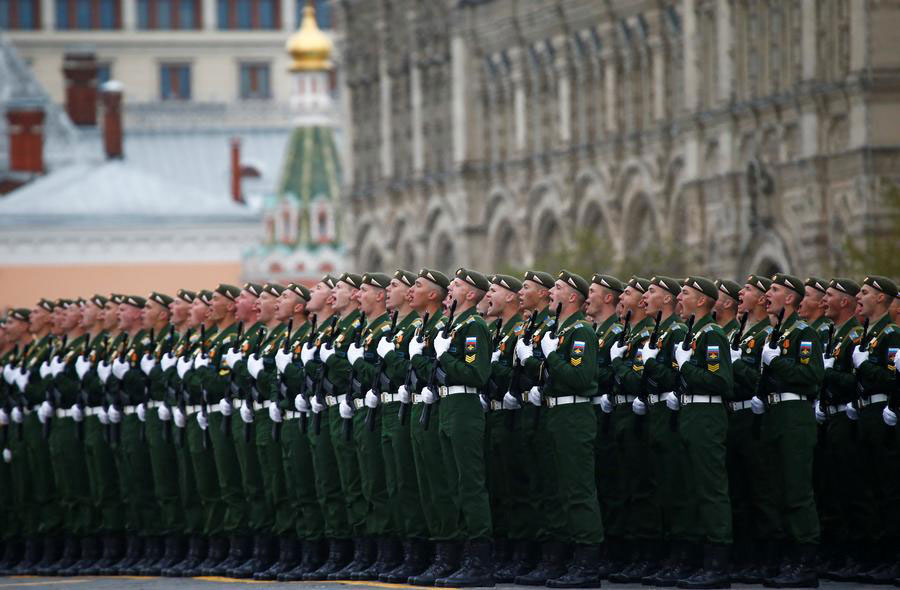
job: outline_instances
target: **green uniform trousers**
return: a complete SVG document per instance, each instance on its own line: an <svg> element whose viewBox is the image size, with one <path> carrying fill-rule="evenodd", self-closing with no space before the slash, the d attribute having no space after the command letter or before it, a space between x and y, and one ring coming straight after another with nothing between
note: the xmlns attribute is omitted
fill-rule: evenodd
<svg viewBox="0 0 900 590"><path fill-rule="evenodd" d="M541 473L555 501L546 504L545 509L551 537L575 544L598 544L604 542L604 532L596 487L596 480L592 469L595 463L594 449L597 433L596 415L590 403L575 403L542 409L542 416L547 415L545 428L549 450L553 458L551 471Z"/></svg>
<svg viewBox="0 0 900 590"><path fill-rule="evenodd" d="M234 408L231 417L225 417L216 412L218 419L225 422L229 433L223 437L225 446L230 446L231 451L224 451L228 454L233 453L236 460L235 467L242 491L241 496L242 508L238 508L236 499L230 502L227 499L229 513L236 514L240 510L244 513L240 520L241 524L235 530L244 533L257 533L268 532L274 524L274 512L265 491L264 479L256 445L256 423L246 424L241 417L239 408ZM220 485L222 480L219 452L216 448L217 467L220 471ZM226 527L230 526L228 516L226 516ZM214 436L214 448L216 443Z"/></svg>
<svg viewBox="0 0 900 590"><path fill-rule="evenodd" d="M153 490L159 509L157 516L157 532L161 535L183 534L185 527L184 512L181 500L178 480L179 476L179 468L173 439L163 440L163 422L159 420L156 409L152 408L147 410L145 428L152 470L154 488Z"/></svg>
<svg viewBox="0 0 900 590"><path fill-rule="evenodd" d="M181 446L175 445L174 455L176 463L179 506L183 512L183 519L184 527L182 532L187 535L202 535L207 534L205 528L206 521L204 507L198 487L193 465L190 446L186 443ZM173 441L177 430L170 421Z"/></svg>
<svg viewBox="0 0 900 590"><path fill-rule="evenodd" d="M689 403L683 405L679 411L679 431L686 459L686 495L691 504L689 508L691 521L694 525L690 536L700 542L718 544L731 544L733 539L732 530L732 518L726 462L726 442L728 422L725 406L721 403Z"/></svg>
<svg viewBox="0 0 900 590"><path fill-rule="evenodd" d="M413 453L409 418L405 425L401 425L398 413L401 405L398 401L380 405L378 410L381 420L381 448L385 472L385 480L393 523L398 535L405 538L425 539L429 536L417 480Z"/></svg>
<svg viewBox="0 0 900 590"><path fill-rule="evenodd" d="M106 438L107 426L101 424L97 416L85 416L85 436L84 447L88 478L91 492L91 504L99 519L98 532L108 534L122 533L125 529L124 506L115 455Z"/></svg>
<svg viewBox="0 0 900 590"><path fill-rule="evenodd" d="M140 440L140 422L136 415L122 413L122 420L118 426L121 433L121 442L113 447L119 475L120 493L125 505L125 530L141 535L159 535L159 508L155 496L151 462L148 445Z"/></svg>
<svg viewBox="0 0 900 590"><path fill-rule="evenodd" d="M282 453L281 444L272 439L272 424L267 407L256 411L254 415L253 430L255 437L255 445L265 498L265 503L271 512L271 517L264 522L270 523L268 528L253 529L263 531L270 530L273 535L284 535L296 528L295 515L291 508L291 503L285 480L285 473L282 461Z"/></svg>
<svg viewBox="0 0 900 590"><path fill-rule="evenodd" d="M84 444L77 436L77 423L70 417L57 418L53 417L49 437L49 446L57 492L57 498L64 515L64 529L69 535L82 536L95 533L99 527L97 514L93 508Z"/></svg>
<svg viewBox="0 0 900 590"><path fill-rule="evenodd" d="M501 411L489 411L485 417L485 477L489 498L494 536L498 539L504 539L509 538L511 525L509 502L507 465L509 452L502 446L507 442L499 429L503 428L503 421Z"/></svg>
<svg viewBox="0 0 900 590"><path fill-rule="evenodd" d="M653 471L650 461L650 454L648 416L636 416L633 411L631 401L615 405L613 412L613 424L616 447L622 464L628 466L623 471L622 487L625 499L624 512L624 537L630 540L642 540L661 539L661 510L658 504L658 474Z"/></svg>
<svg viewBox="0 0 900 590"><path fill-rule="evenodd" d="M370 430L365 423L368 408L364 406L356 410L353 419L353 432L363 495L368 505L368 515L365 522L366 534L373 536L398 536L400 532L392 515L385 473L385 464L381 446L383 413L380 409L376 410L374 417L374 429Z"/></svg>
<svg viewBox="0 0 900 590"><path fill-rule="evenodd" d="M762 435L770 453L769 464L773 472L771 497L778 508L780 519L780 528L789 541L802 544L819 543L819 520L814 498L812 480L812 465L817 436L817 428L813 410L808 401L796 400L771 404L763 416Z"/></svg>
<svg viewBox="0 0 900 590"><path fill-rule="evenodd" d="M661 538L668 541L697 541L692 532L693 525L690 500L687 493L686 473L688 469L681 439L677 426L677 418L668 408L665 401L659 401L648 408L648 413L645 417L649 427L650 467L654 474L657 482L657 496L655 503L659 508L661 517L660 526Z"/></svg>
<svg viewBox="0 0 900 590"><path fill-rule="evenodd" d="M18 424L10 420L7 444L12 456L8 471L11 514L15 516L18 534L26 537L36 535L38 527L38 517L32 491L32 475L28 455L27 439L24 433L24 424Z"/></svg>
<svg viewBox="0 0 900 590"><path fill-rule="evenodd" d="M281 431L281 446L286 487L291 499L291 508L295 517L295 529L298 539L314 541L324 538L325 524L321 508L316 495L316 473L313 466L312 449L308 435L300 430L300 412L290 411L285 413Z"/></svg>
<svg viewBox="0 0 900 590"><path fill-rule="evenodd" d="M597 424L597 436L595 440L595 478L602 519L607 537L624 538L627 528L627 521L625 511L627 497L625 489L626 475L618 446L616 444L613 412L607 413L603 412L599 404L593 405Z"/></svg>
<svg viewBox="0 0 900 590"><path fill-rule="evenodd" d="M13 463L15 457L11 457L9 463L4 460L0 460L0 540L6 541L20 537L22 533L22 524L16 509L13 474L15 470ZM12 440L14 427L10 424L0 426L0 438L2 442L0 446L4 451L8 450L12 453Z"/></svg>
<svg viewBox="0 0 900 590"><path fill-rule="evenodd" d="M873 494L878 526L872 532L871 540L882 543L900 543L900 515L897 510L900 503L900 443L898 439L898 427L889 427L883 423L882 413L887 402L880 402L863 407L860 412L859 431L866 482Z"/></svg>
<svg viewBox="0 0 900 590"><path fill-rule="evenodd" d="M186 444L185 450L189 458L194 484L202 509L200 531L207 536L217 536L225 533L225 519L227 508L220 488L215 456L212 444L205 448L203 443L204 435L196 420L196 413L192 413L186 416L185 438ZM184 479L180 482L183 499L192 493L190 479Z"/></svg>
<svg viewBox="0 0 900 590"><path fill-rule="evenodd" d="M338 404L328 409L328 416L330 423L329 433L336 460L340 480L341 496L346 512L352 536L357 537L367 534L366 520L369 512L369 506L363 494L362 483L356 449L356 442L352 437L348 442L344 429L344 421L340 416Z"/></svg>
<svg viewBox="0 0 900 590"><path fill-rule="evenodd" d="M31 497L27 502L30 507L28 512L30 519L25 529L27 534L45 536L62 534L64 521L62 507L59 501L51 460L49 442L43 439L41 425L34 410L24 417L23 430L24 441L27 452L27 468L30 474L31 486L29 490Z"/></svg>
<svg viewBox="0 0 900 590"><path fill-rule="evenodd" d="M444 467L439 432L440 417L441 409L440 404L432 404L429 426L426 431L420 421L425 403L413 403L410 413L410 429L414 461L421 498L422 507L431 540L438 541L456 540L458 536L456 514L453 507L454 501L447 478L447 471Z"/></svg>
<svg viewBox="0 0 900 590"><path fill-rule="evenodd" d="M540 509L541 501L540 479L535 461L535 433L537 425L534 420L538 409L529 403L521 409L492 411L486 415L488 435L487 460L491 492L493 523L495 537L507 537L512 540L537 540L546 538L545 520Z"/></svg>
<svg viewBox="0 0 900 590"><path fill-rule="evenodd" d="M314 424L314 414L310 414L308 435L312 454L315 477L316 494L325 524L324 536L329 539L348 539L354 536L355 531L351 529L346 501L343 494L337 456L333 446L331 430L335 421L331 418L330 414L339 415L337 406L325 408L321 413L320 432L316 434Z"/></svg>
<svg viewBox="0 0 900 590"><path fill-rule="evenodd" d="M231 428L227 429L227 421L219 411L208 412L208 430L210 435L219 485L219 492L225 507L223 526L223 533L230 535L245 535L253 531L249 528L248 503L250 499L259 500L251 503L257 505L263 501L261 486L249 486L257 495L246 495L248 487L245 482L259 483L258 471L248 479L243 475L249 469L246 464L247 460L246 445L244 445L243 423L236 410L230 418ZM235 438L240 440L242 451L237 452ZM254 452L251 465L258 466ZM222 426L224 420L226 427Z"/></svg>

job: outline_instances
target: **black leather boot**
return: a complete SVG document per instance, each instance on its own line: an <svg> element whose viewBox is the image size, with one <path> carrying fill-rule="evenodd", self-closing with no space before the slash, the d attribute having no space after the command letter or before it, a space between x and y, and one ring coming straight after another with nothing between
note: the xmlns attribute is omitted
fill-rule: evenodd
<svg viewBox="0 0 900 590"><path fill-rule="evenodd" d="M353 541L345 539L334 539L330 541L329 552L327 559L319 568L311 572L304 574L302 580L309 581L327 580L332 573L342 570L352 559L353 555Z"/></svg>
<svg viewBox="0 0 900 590"><path fill-rule="evenodd" d="M57 562L61 558L63 550L63 539L60 537L52 537L44 537L41 542L42 546L41 553L41 558L38 562L33 564L29 573L35 575L41 570L48 567L52 564ZM13 574L20 575L18 567Z"/></svg>
<svg viewBox="0 0 900 590"><path fill-rule="evenodd" d="M601 545L576 545L574 551L574 557L565 574L559 578L547 580L547 586L553 588L596 588L601 586L601 580L599 576L599 565L601 561Z"/></svg>
<svg viewBox="0 0 900 590"><path fill-rule="evenodd" d="M208 539L208 546L205 558L192 568L186 567L180 572L182 577L196 577L204 575L204 572L215 568L227 559L229 548L228 540L222 536L213 536Z"/></svg>
<svg viewBox="0 0 900 590"><path fill-rule="evenodd" d="M535 568L526 574L522 575L516 577L514 583L518 585L539 586L544 586L548 580L562 577L567 572L568 548L564 543L554 541L542 544L541 557Z"/></svg>
<svg viewBox="0 0 900 590"><path fill-rule="evenodd" d="M859 583L881 585L892 584L894 578L898 575L896 571L898 560L898 552L900 549L895 541L884 541L873 548L869 555L873 556L870 561L869 566L863 569L853 580Z"/></svg>
<svg viewBox="0 0 900 590"><path fill-rule="evenodd" d="M699 549L695 543L685 542L676 542L673 546L674 555L670 563L656 573L641 580L642 585L666 587L674 587L679 580L686 579L695 574L700 568L702 564Z"/></svg>
<svg viewBox="0 0 900 590"><path fill-rule="evenodd" d="M401 583L405 584L410 577L418 575L426 570L430 562L431 550L430 543L423 539L409 539L402 542L403 558L402 562L393 569L380 575L378 580L387 583Z"/></svg>
<svg viewBox="0 0 900 590"><path fill-rule="evenodd" d="M99 575L110 576L118 575L120 568L125 569L131 566L140 559L143 551L143 538L136 535L128 535L126 538L126 545L124 554L117 560L99 572Z"/></svg>
<svg viewBox="0 0 900 590"><path fill-rule="evenodd" d="M21 539L9 539L4 545L2 558L0 558L0 575L8 575L7 572L15 567L22 560L24 553L24 544Z"/></svg>
<svg viewBox="0 0 900 590"><path fill-rule="evenodd" d="M100 548L100 558L88 567L81 570L79 575L100 575L103 570L111 567L121 559L125 553L125 539L122 535L106 534L99 540Z"/></svg>
<svg viewBox="0 0 900 590"><path fill-rule="evenodd" d="M433 562L420 574L409 578L408 583L412 585L423 586L434 586L437 579L446 577L457 571L459 568L461 549L461 543L457 542L437 542Z"/></svg>
<svg viewBox="0 0 900 590"><path fill-rule="evenodd" d="M72 576L83 575L82 572L91 568L101 557L101 544L97 538L88 536L81 539L80 546L80 559L67 568L59 571L57 575L64 576Z"/></svg>
<svg viewBox="0 0 900 590"><path fill-rule="evenodd" d="M301 543L298 552L300 558L300 562L292 568L278 575L276 579L279 581L297 581L302 580L304 575L316 571L324 562L327 543L322 540L306 540Z"/></svg>
<svg viewBox="0 0 900 590"><path fill-rule="evenodd" d="M251 578L257 573L267 570L275 560L275 552L274 539L269 535L256 535L253 540L253 549L251 557L243 563L234 568L230 569L228 573L229 577L241 579Z"/></svg>
<svg viewBox="0 0 900 590"><path fill-rule="evenodd" d="M170 568L176 564L181 562L185 557L185 539L179 535L167 535L164 541L164 550L161 557L157 562L146 567L142 570L141 575L146 576L161 576L163 571Z"/></svg>
<svg viewBox="0 0 900 590"><path fill-rule="evenodd" d="M42 539L34 537L27 537L24 542L23 552L20 559L15 563L10 565L3 575L26 575L31 572L36 565L41 559L43 548L43 543Z"/></svg>
<svg viewBox="0 0 900 590"><path fill-rule="evenodd" d="M373 564L375 559L376 548L374 539L367 537L354 538L354 549L353 560L343 568L329 575L328 579L333 581L342 580L353 580L352 576L357 573L362 572Z"/></svg>
<svg viewBox="0 0 900 590"><path fill-rule="evenodd" d="M705 546L703 567L691 576L678 581L677 587L687 589L701 589L730 588L730 555L731 545L710 544Z"/></svg>
<svg viewBox="0 0 900 590"><path fill-rule="evenodd" d="M183 577L185 572L195 569L206 557L208 550L208 546L205 538L197 535L192 535L188 542L188 550L186 556L181 561L161 570L161 575L167 577Z"/></svg>
<svg viewBox="0 0 900 590"><path fill-rule="evenodd" d="M161 559L164 551L164 543L162 538L158 536L146 536L144 540L143 552L141 558L129 567L124 569L120 569L118 575L133 576L138 576L143 575L143 571L157 562Z"/></svg>
<svg viewBox="0 0 900 590"><path fill-rule="evenodd" d="M864 544L855 546L849 544L844 546L844 559L837 565L827 570L825 574L828 579L844 582L854 581L865 572L873 568L875 564L871 557L873 549L872 544Z"/></svg>
<svg viewBox="0 0 900 590"><path fill-rule="evenodd" d="M794 552L794 558L791 563L781 568L777 576L763 580L764 586L778 588L817 588L819 584L818 576L815 566L816 553L817 547L811 544L795 545Z"/></svg>
<svg viewBox="0 0 900 590"><path fill-rule="evenodd" d="M435 586L440 587L493 587L495 583L493 577L494 566L493 568L492 545L487 539L480 541L472 541L468 543L465 552L465 557L459 570L444 578L438 578L435 582Z"/></svg>
<svg viewBox="0 0 900 590"><path fill-rule="evenodd" d="M661 568L662 548L661 542L657 540L641 540L635 545L639 548L636 554L636 558L629 567L619 572L609 575L609 581L617 583L640 583L643 578L654 575L659 572Z"/></svg>
<svg viewBox="0 0 900 590"><path fill-rule="evenodd" d="M72 536L67 536L64 541L62 556L57 561L39 569L38 574L44 576L58 576L60 571L63 571L70 567L80 559L80 553L81 547L79 538Z"/></svg>
<svg viewBox="0 0 900 590"><path fill-rule="evenodd" d="M300 562L300 544L295 537L280 537L279 544L278 558L270 567L263 571L255 573L253 576L253 580L277 580L278 575L289 571L296 567Z"/></svg>
<svg viewBox="0 0 900 590"><path fill-rule="evenodd" d="M618 537L608 537L606 541L603 545L603 556L598 566L598 572L601 580L606 580L608 576L621 571L625 569L626 565L625 561L627 554L627 546L624 540Z"/></svg>
<svg viewBox="0 0 900 590"><path fill-rule="evenodd" d="M512 557L513 551L513 547L515 543L506 538L502 537L500 538L495 538L493 542L493 562L495 572L507 566Z"/></svg>
<svg viewBox="0 0 900 590"><path fill-rule="evenodd" d="M209 576L228 577L230 571L246 562L250 558L253 547L253 542L251 538L243 536L231 536L229 543L229 548L228 557L222 562L216 566L205 571L203 575Z"/></svg>
<svg viewBox="0 0 900 590"><path fill-rule="evenodd" d="M513 546L512 553L507 561L504 565L495 568L494 577L495 583L502 584L506 584L513 583L516 577L526 575L535 568L537 555L537 549L535 543L528 541L517 541Z"/></svg>
<svg viewBox="0 0 900 590"><path fill-rule="evenodd" d="M392 538L379 538L376 542L376 554L375 561L367 568L352 575L352 579L360 581L377 580L381 574L389 572L398 566L402 561L402 554L399 540Z"/></svg>

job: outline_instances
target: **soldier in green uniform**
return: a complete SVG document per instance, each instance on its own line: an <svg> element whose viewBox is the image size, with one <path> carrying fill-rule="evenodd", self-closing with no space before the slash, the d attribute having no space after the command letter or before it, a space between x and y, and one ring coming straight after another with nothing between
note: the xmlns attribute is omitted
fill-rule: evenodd
<svg viewBox="0 0 900 590"><path fill-rule="evenodd" d="M716 314L716 321L722 328L729 341L740 325L737 316L737 312L739 304L739 293L741 286L734 281L726 279L717 279L714 283L719 292L717 300L713 310Z"/></svg>
<svg viewBox="0 0 900 590"><path fill-rule="evenodd" d="M776 575L763 582L774 587L816 587L818 583L815 561L820 531L812 484L813 455L817 437L815 417L808 402L818 396L824 373L821 345L816 331L800 319L796 311L804 295L804 283L799 278L784 274L775 274L766 296L769 316L783 315L780 337L774 348L767 343L761 350L762 374L761 397L755 395L751 402L753 413L763 414L763 436L770 453L770 468L775 472L771 496L778 503L782 528L789 544L789 552Z"/></svg>
<svg viewBox="0 0 900 590"><path fill-rule="evenodd" d="M876 556L876 565L869 571L861 573L854 579L865 583L886 584L900 576L898 553L900 546L900 517L896 509L900 501L900 474L895 467L900 463L900 441L898 441L894 410L887 411L888 399L897 389L896 358L900 352L900 328L891 321L889 309L898 292L896 284L886 277L870 275L865 278L857 297L856 315L869 320L869 332L863 341L853 349L851 357L858 383L858 398L854 403L859 409L859 429L865 484L873 493L878 517L877 526L870 536L879 550Z"/></svg>
<svg viewBox="0 0 900 590"><path fill-rule="evenodd" d="M817 277L809 277L804 283L804 296L797 310L799 318L809 325L819 335L820 343L824 346L828 332L832 323L826 315L823 301L829 282Z"/></svg>

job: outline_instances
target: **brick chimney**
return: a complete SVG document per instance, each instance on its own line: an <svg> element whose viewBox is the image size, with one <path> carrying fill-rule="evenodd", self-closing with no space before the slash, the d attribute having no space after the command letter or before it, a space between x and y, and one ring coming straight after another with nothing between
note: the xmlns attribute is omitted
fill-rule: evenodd
<svg viewBox="0 0 900 590"><path fill-rule="evenodd" d="M80 51L65 54L64 58L63 69L65 84L65 105L67 113L75 125L93 126L97 124L97 84L98 66L94 52Z"/></svg>
<svg viewBox="0 0 900 590"><path fill-rule="evenodd" d="M104 151L107 159L120 159L124 158L123 145L123 133L121 107L123 92L123 85L118 81L110 80L101 87L101 95L103 110L103 137Z"/></svg>
<svg viewBox="0 0 900 590"><path fill-rule="evenodd" d="M45 117L44 108L39 104L33 103L9 104L6 111L9 136L10 170L14 172L40 174L44 172L43 149L44 129L43 125Z"/></svg>
<svg viewBox="0 0 900 590"><path fill-rule="evenodd" d="M241 139L236 137L231 139L230 145L231 155L231 195L233 200L237 203L244 204L244 199L242 189L242 184L241 149Z"/></svg>

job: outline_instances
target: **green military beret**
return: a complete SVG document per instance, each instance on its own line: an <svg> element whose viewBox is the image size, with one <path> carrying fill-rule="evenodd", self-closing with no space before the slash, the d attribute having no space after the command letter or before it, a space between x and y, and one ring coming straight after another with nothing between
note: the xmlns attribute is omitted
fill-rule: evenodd
<svg viewBox="0 0 900 590"><path fill-rule="evenodd" d="M828 286L828 282L823 279L815 277L810 277L805 281L804 285L816 289L824 294Z"/></svg>
<svg viewBox="0 0 900 590"><path fill-rule="evenodd" d="M352 287L357 289L361 286L362 282L362 276L354 273L348 273L344 272L340 277L337 282L344 282Z"/></svg>
<svg viewBox="0 0 900 590"><path fill-rule="evenodd" d="M676 296L680 293L681 285L677 279L665 276L661 276L657 275L650 278L650 285L655 285L667 291L671 294Z"/></svg>
<svg viewBox="0 0 900 590"><path fill-rule="evenodd" d="M30 310L25 308L14 308L9 313L9 318L19 320L25 322L29 321L30 314Z"/></svg>
<svg viewBox="0 0 900 590"><path fill-rule="evenodd" d="M626 287L631 287L643 293L649 289L650 283L648 279L636 276L632 276L632 277L627 283Z"/></svg>
<svg viewBox="0 0 900 590"><path fill-rule="evenodd" d="M56 307L54 302L44 298L39 300L37 305L43 309L47 311L52 311Z"/></svg>
<svg viewBox="0 0 900 590"><path fill-rule="evenodd" d="M205 289L200 291L197 295L201 302L209 306L212 302L213 296L213 292Z"/></svg>
<svg viewBox="0 0 900 590"><path fill-rule="evenodd" d="M279 284L275 283L267 283L262 286L263 291L267 292L275 297L279 297L285 289L285 287Z"/></svg>
<svg viewBox="0 0 900 590"><path fill-rule="evenodd" d="M714 282L708 278L696 276L688 276L684 281L684 285L692 288L711 298L714 302L718 297L718 290Z"/></svg>
<svg viewBox="0 0 900 590"><path fill-rule="evenodd" d="M484 275L477 271L461 267L456 271L455 276L461 280L483 291L487 291L491 285L488 280Z"/></svg>
<svg viewBox="0 0 900 590"><path fill-rule="evenodd" d="M63 298L61 298L56 301L56 307L67 308L76 303L72 300Z"/></svg>
<svg viewBox="0 0 900 590"><path fill-rule="evenodd" d="M587 298L589 291L589 284L583 277L564 269L557 274L557 280L562 281L580 293L583 297Z"/></svg>
<svg viewBox="0 0 900 590"><path fill-rule="evenodd" d="M178 298L188 303L192 303L197 296L196 292L184 289L179 289L176 294Z"/></svg>
<svg viewBox="0 0 900 590"><path fill-rule="evenodd" d="M391 277L384 273L379 273L365 273L362 277L361 284L366 284L383 289L386 289L390 282Z"/></svg>
<svg viewBox="0 0 900 590"><path fill-rule="evenodd" d="M121 294L113 293L110 296L110 300L115 304L120 304L124 303L125 296Z"/></svg>
<svg viewBox="0 0 900 590"><path fill-rule="evenodd" d="M87 300L82 297L78 297L78 298L74 300L74 303L80 307L84 307L88 302Z"/></svg>
<svg viewBox="0 0 900 590"><path fill-rule="evenodd" d="M526 271L524 275L524 280L529 280L536 283L542 287L549 289L553 287L555 281L552 276L548 273L540 271Z"/></svg>
<svg viewBox="0 0 900 590"><path fill-rule="evenodd" d="M172 303L173 299L171 296L154 291L150 294L149 299L163 306L167 306Z"/></svg>
<svg viewBox="0 0 900 590"><path fill-rule="evenodd" d="M883 276L871 275L866 277L863 282L864 285L868 285L892 297L896 297L898 293L898 289L895 283L886 277Z"/></svg>
<svg viewBox="0 0 900 590"><path fill-rule="evenodd" d="M337 278L330 274L325 274L319 282L326 284L330 288L334 288L338 282Z"/></svg>
<svg viewBox="0 0 900 590"><path fill-rule="evenodd" d="M105 307L109 300L107 297L97 294L96 294L90 298L91 303L100 308Z"/></svg>
<svg viewBox="0 0 900 590"><path fill-rule="evenodd" d="M623 292L625 287L620 280L610 275L598 274L595 273L592 277L591 282L619 293Z"/></svg>
<svg viewBox="0 0 900 590"><path fill-rule="evenodd" d="M758 275L751 274L746 278L745 284L748 284L761 291L764 292L768 291L769 287L770 287L772 282L769 278Z"/></svg>
<svg viewBox="0 0 900 590"><path fill-rule="evenodd" d="M227 284L219 284L214 291L220 294L233 301L237 299L240 294L241 289L235 286Z"/></svg>
<svg viewBox="0 0 900 590"><path fill-rule="evenodd" d="M264 289L263 285L251 282L245 282L242 289L248 292L255 297L259 297L262 293Z"/></svg>
<svg viewBox="0 0 900 590"><path fill-rule="evenodd" d="M804 283L797 277L779 272L772 277L772 283L781 285L790 289L799 294L802 298L805 294Z"/></svg>
<svg viewBox="0 0 900 590"><path fill-rule="evenodd" d="M143 297L134 295L124 296L123 303L141 309L145 307L146 303L146 299Z"/></svg>
<svg viewBox="0 0 900 590"><path fill-rule="evenodd" d="M491 275L490 282L497 285L514 292L518 292L522 286L522 282L516 278L508 275L500 274Z"/></svg>
<svg viewBox="0 0 900 590"><path fill-rule="evenodd" d="M417 277L416 273L402 269L397 269L394 274L393 277L407 286L410 287L414 284Z"/></svg>
<svg viewBox="0 0 900 590"><path fill-rule="evenodd" d="M834 278L828 283L828 288L833 288L847 295L854 296L860 291L860 285L851 279L845 278Z"/></svg>
<svg viewBox="0 0 900 590"><path fill-rule="evenodd" d="M446 275L436 270L426 268L422 268L417 277L423 278L446 290L449 286L450 280Z"/></svg>
<svg viewBox="0 0 900 590"><path fill-rule="evenodd" d="M305 301L309 301L310 297L310 292L308 288L302 285L295 283L289 283L285 289L295 293L299 296Z"/></svg>
<svg viewBox="0 0 900 590"><path fill-rule="evenodd" d="M741 286L734 281L726 279L716 279L715 284L719 291L729 296L737 302L739 299L739 293Z"/></svg>

